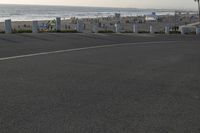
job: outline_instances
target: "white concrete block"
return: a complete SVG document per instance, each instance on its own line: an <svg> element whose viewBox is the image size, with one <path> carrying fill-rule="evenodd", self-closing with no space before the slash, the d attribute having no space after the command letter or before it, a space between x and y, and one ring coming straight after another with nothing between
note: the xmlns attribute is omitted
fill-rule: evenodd
<svg viewBox="0 0 200 133"><path fill-rule="evenodd" d="M9 20L5 20L5 28L4 26L5 30L6 35L7 34L12 33L12 28L11 19L7 19Z"/></svg>
<svg viewBox="0 0 200 133"><path fill-rule="evenodd" d="M165 34L169 34L169 27L167 26L165 26Z"/></svg>
<svg viewBox="0 0 200 133"><path fill-rule="evenodd" d="M118 33L119 31L119 24L115 24L115 32Z"/></svg>
<svg viewBox="0 0 200 133"><path fill-rule="evenodd" d="M78 21L75 27L77 28L75 28L79 33L79 26L80 28Z"/></svg>
<svg viewBox="0 0 200 133"><path fill-rule="evenodd" d="M153 26L150 26L150 30L149 28L151 34L153 34L154 33L153 28Z"/></svg>
<svg viewBox="0 0 200 133"><path fill-rule="evenodd" d="M97 32L97 26L94 24L92 28L92 32L95 33Z"/></svg>
<svg viewBox="0 0 200 133"><path fill-rule="evenodd" d="M56 31L61 31L61 19L62 18L58 17L56 19Z"/></svg>
<svg viewBox="0 0 200 133"><path fill-rule="evenodd" d="M38 21L32 21L32 32L34 33L38 33L39 30Z"/></svg>
<svg viewBox="0 0 200 133"><path fill-rule="evenodd" d="M186 28L181 28L180 31L183 36L186 32Z"/></svg>
<svg viewBox="0 0 200 133"><path fill-rule="evenodd" d="M198 26L196 29L196 35L200 35L200 28Z"/></svg>
<svg viewBox="0 0 200 133"><path fill-rule="evenodd" d="M138 28L136 24L134 24L133 27L133 33L138 33Z"/></svg>

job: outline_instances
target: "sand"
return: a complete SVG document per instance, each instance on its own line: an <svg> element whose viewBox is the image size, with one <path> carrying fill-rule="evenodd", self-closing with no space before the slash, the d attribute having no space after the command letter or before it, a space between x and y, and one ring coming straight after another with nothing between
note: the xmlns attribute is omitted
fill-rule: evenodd
<svg viewBox="0 0 200 133"><path fill-rule="evenodd" d="M94 28L96 31L103 30L108 30L115 31L115 25L116 23L120 23L120 28L119 28L121 32L129 32L133 31L133 24L137 25L139 31L149 31L149 27L151 26L153 27L153 31L156 32L164 31L165 26L173 27L174 26L180 26L189 23L195 22L199 19L191 19L191 15L186 16L184 15L176 17L172 15L166 15L162 16L159 16L159 20L157 21L146 21L145 23L145 17L143 16L130 17L130 16L118 18L113 17L95 18L90 18L78 19L79 23L84 25L83 30L84 28L83 32L92 32ZM32 22L30 21L14 21L16 22L12 22L12 29L16 31L19 30L31 30L32 28ZM77 19L75 18L70 18L72 19L62 20L62 24L61 29L64 30L72 30L76 29L76 25ZM38 21L39 23L40 30L47 31L53 30L55 26L50 26L47 30L46 26L49 20L45 20L47 21ZM0 22L0 32L4 31L4 22Z"/></svg>

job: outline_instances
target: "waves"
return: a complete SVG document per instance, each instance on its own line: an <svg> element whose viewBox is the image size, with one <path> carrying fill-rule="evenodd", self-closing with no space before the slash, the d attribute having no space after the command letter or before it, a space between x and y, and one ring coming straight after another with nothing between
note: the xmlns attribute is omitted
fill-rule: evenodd
<svg viewBox="0 0 200 133"><path fill-rule="evenodd" d="M159 15L174 14L174 10L170 10L150 9L146 9L126 8L111 8L91 7L82 7L62 6L45 6L27 5L0 5L0 21L2 22L6 19L11 19L14 21L23 21L42 20L46 20L53 19L56 17L61 17L67 19L72 17L85 18L104 17L108 16L112 16L116 13L121 13L122 16L138 16L142 15L149 14L152 12L156 12Z"/></svg>

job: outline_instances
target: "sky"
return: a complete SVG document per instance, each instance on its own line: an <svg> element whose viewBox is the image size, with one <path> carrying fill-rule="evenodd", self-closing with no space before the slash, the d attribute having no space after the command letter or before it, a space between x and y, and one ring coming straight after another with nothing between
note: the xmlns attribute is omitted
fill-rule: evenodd
<svg viewBox="0 0 200 133"><path fill-rule="evenodd" d="M193 1L195 0L0 0L0 4L25 4L44 5L58 5L77 6L89 6L108 7L125 7L142 8L156 8L163 9L161 8L170 9L195 9L197 8L197 4Z"/></svg>

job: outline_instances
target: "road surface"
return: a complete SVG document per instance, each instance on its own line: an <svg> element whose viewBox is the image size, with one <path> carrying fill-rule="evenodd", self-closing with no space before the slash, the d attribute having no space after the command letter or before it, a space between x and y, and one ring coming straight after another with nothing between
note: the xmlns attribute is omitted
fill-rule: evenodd
<svg viewBox="0 0 200 133"><path fill-rule="evenodd" d="M196 36L162 35L142 35L120 34L19 34L3 35L0 35L0 133L200 133L200 37Z"/></svg>

